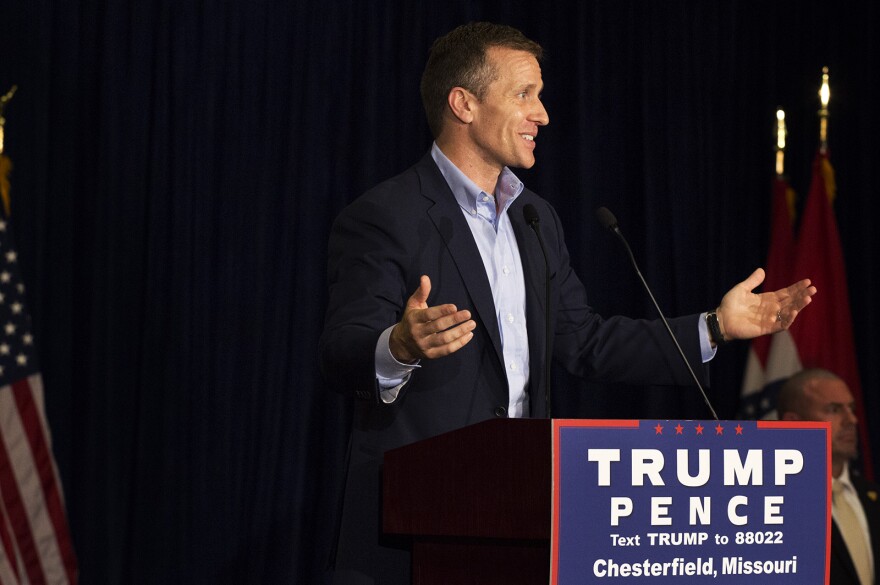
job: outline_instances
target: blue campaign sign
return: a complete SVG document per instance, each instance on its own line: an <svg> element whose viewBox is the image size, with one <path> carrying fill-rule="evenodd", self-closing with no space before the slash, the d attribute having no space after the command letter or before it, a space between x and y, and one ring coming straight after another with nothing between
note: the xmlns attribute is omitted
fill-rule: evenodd
<svg viewBox="0 0 880 585"><path fill-rule="evenodd" d="M553 420L553 526L551 540L551 585L646 582L654 584L739 583L818 585L827 583L830 535L830 442L828 423L766 421L602 421Z"/></svg>

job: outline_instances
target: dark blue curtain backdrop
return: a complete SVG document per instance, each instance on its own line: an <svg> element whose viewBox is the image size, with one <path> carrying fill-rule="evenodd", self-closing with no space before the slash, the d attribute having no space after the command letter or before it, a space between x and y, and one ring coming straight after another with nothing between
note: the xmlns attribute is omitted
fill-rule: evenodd
<svg viewBox="0 0 880 585"><path fill-rule="evenodd" d="M877 4L836 2L566 1L547 6L503 1L422 3L246 1L209 2L82 0L68 2L3 0L0 12L0 92L17 83L20 89L7 110L7 153L13 160L14 216L46 385L46 401L84 583L320 583L335 518L350 406L323 383L315 361L325 302L325 247L330 223L342 207L365 189L415 162L431 144L417 91L427 48L435 37L468 20L487 19L515 25L546 46L545 99L552 123L539 136L537 166L522 178L559 207L576 267L601 313L655 316L615 239L598 229L592 211L603 204L614 211L667 315L706 310L765 259L768 241L775 108L787 108L790 133L788 170L797 193L805 196L818 134L816 93L822 66L830 66L832 85L830 144L840 189L836 209L848 265L857 344L868 413L878 413L880 374L876 202L880 196L880 115ZM693 389L596 388L559 375L554 409L564 417L709 418ZM721 417L735 417L747 344L722 349L713 365L712 399ZM880 417L868 421L878 454Z"/></svg>

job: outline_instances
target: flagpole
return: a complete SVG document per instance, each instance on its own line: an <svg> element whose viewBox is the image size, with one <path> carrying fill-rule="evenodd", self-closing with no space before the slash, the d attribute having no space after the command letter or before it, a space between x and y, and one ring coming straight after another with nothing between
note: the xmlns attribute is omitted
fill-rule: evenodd
<svg viewBox="0 0 880 585"><path fill-rule="evenodd" d="M777 121L776 124L776 166L775 164L777 178L781 178L784 174L784 159L786 144L787 131L785 121L785 111L778 107L776 114Z"/></svg>
<svg viewBox="0 0 880 585"><path fill-rule="evenodd" d="M828 67L823 67L822 80L819 92L821 107L818 113L820 121L820 144L819 148L821 153L825 154L827 150L828 110L828 106L830 99L830 93Z"/></svg>

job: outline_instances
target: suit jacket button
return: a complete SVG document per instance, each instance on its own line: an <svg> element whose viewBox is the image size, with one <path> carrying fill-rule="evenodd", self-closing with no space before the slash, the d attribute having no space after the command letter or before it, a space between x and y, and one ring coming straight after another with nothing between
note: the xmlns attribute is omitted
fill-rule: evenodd
<svg viewBox="0 0 880 585"><path fill-rule="evenodd" d="M497 407L494 412L495 416L499 418L506 418L507 416L507 409L504 407Z"/></svg>

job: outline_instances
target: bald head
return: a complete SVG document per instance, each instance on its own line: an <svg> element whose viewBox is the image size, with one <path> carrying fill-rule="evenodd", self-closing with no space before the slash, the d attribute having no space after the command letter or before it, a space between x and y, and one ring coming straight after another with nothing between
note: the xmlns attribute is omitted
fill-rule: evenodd
<svg viewBox="0 0 880 585"><path fill-rule="evenodd" d="M842 471L844 464L857 456L857 418L855 414L855 402L852 394L844 380L830 371L819 369L808 369L794 375L783 385L778 398L777 410L781 420L797 420L829 422L831 426L832 468L832 475L837 478Z"/></svg>
<svg viewBox="0 0 880 585"><path fill-rule="evenodd" d="M808 402L805 396L806 389L813 385L814 381L821 380L832 381L836 380L842 382L841 378L829 370L818 368L812 368L803 370L792 375L781 387L777 400L777 411L781 420L785 414L795 414L800 419L806 420L803 411Z"/></svg>

